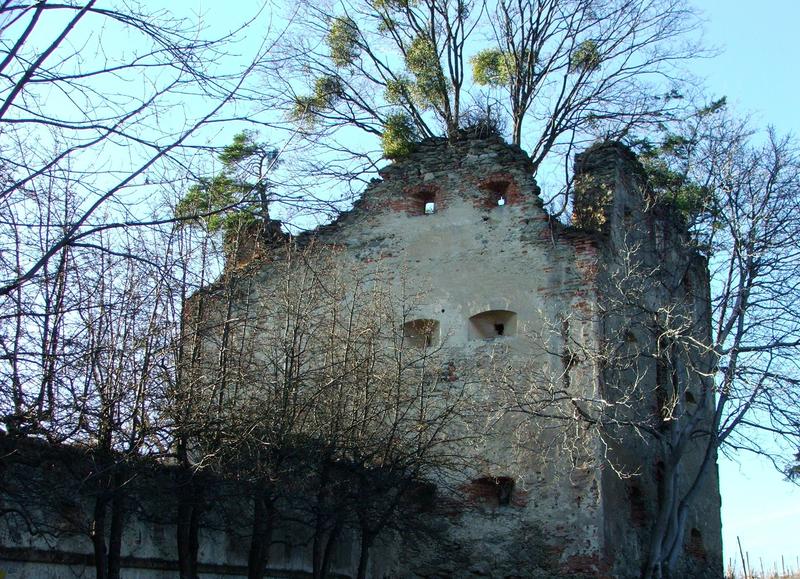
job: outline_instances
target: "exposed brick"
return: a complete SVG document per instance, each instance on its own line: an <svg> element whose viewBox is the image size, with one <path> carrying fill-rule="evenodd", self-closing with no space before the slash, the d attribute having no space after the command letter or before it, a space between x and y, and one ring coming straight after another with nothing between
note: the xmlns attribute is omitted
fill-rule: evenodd
<svg viewBox="0 0 800 579"><path fill-rule="evenodd" d="M586 575L598 578L611 578L611 566L606 559L598 555L576 555L568 558L561 566L561 571L568 576L582 575Z"/></svg>

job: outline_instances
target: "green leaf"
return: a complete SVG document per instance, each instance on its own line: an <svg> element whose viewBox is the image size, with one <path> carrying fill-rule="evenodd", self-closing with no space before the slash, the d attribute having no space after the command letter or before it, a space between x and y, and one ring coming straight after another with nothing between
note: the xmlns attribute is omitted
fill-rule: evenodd
<svg viewBox="0 0 800 579"><path fill-rule="evenodd" d="M238 196L244 192L244 186L238 183L222 172L210 179L203 179L198 183L190 187L186 195L179 201L175 211L176 217L185 219L192 218L195 222L201 224L210 233L216 233L221 229L223 221L219 213L230 209L238 200Z"/></svg>
<svg viewBox="0 0 800 579"><path fill-rule="evenodd" d="M506 53L498 49L485 49L470 58L474 81L480 85L499 86L507 85L510 81L514 67L512 57Z"/></svg>
<svg viewBox="0 0 800 579"><path fill-rule="evenodd" d="M226 166L231 166L253 155L257 152L259 147L254 141L251 133L244 131L235 135L231 144L226 146L218 156L219 160Z"/></svg>
<svg viewBox="0 0 800 579"><path fill-rule="evenodd" d="M314 81L313 93L308 96L299 96L295 97L295 103L292 110L291 117L293 121L301 121L309 125L313 125L315 116L336 105L344 93L341 81L337 76L325 75L318 78Z"/></svg>
<svg viewBox="0 0 800 579"><path fill-rule="evenodd" d="M701 108L697 112L697 116L702 117L709 116L723 110L727 107L727 97L724 96L720 98Z"/></svg>
<svg viewBox="0 0 800 579"><path fill-rule="evenodd" d="M585 40L579 44L570 56L570 71L575 72L591 72L596 70L600 67L601 61L601 57L597 43L592 40Z"/></svg>
<svg viewBox="0 0 800 579"><path fill-rule="evenodd" d="M413 88L411 80L408 77L403 76L387 81L385 95L386 100L389 104L396 105L401 105L406 103L410 100Z"/></svg>
<svg viewBox="0 0 800 579"><path fill-rule="evenodd" d="M711 193L708 189L693 182L685 175L671 168L669 160L682 160L687 155L685 148L691 141L678 135L668 135L660 146L654 146L646 140L640 148L639 158L646 172L649 187L655 196L662 201L670 204L687 217L694 216L707 209L711 198Z"/></svg>
<svg viewBox="0 0 800 579"><path fill-rule="evenodd" d="M341 81L337 76L325 75L316 79L314 85L314 97L317 107L321 109L330 108L335 105L337 101L341 98L344 93Z"/></svg>
<svg viewBox="0 0 800 579"><path fill-rule="evenodd" d="M387 118L381 138L381 142L385 159L396 160L407 156L414 150L416 141L418 137L415 126L411 118L406 114L401 112L391 114Z"/></svg>
<svg viewBox="0 0 800 579"><path fill-rule="evenodd" d="M420 35L413 40L406 53L406 65L409 71L414 74L415 80L412 89L413 98L420 106L425 108L441 105L447 95L447 85L435 47L428 37Z"/></svg>
<svg viewBox="0 0 800 579"><path fill-rule="evenodd" d="M331 59L334 65L341 68L351 65L360 53L361 49L359 45L359 32L356 24L350 17L336 17L331 24L330 30L326 38L326 42L330 50Z"/></svg>
<svg viewBox="0 0 800 579"><path fill-rule="evenodd" d="M371 4L376 10L388 12L391 11L400 11L407 10L411 7L416 4L416 0L372 0Z"/></svg>
<svg viewBox="0 0 800 579"><path fill-rule="evenodd" d="M262 199L262 193L266 193L269 184L261 173L265 167L263 161L268 161L271 166L277 157L277 151L256 142L254 133L242 132L234 136L231 144L225 146L218 157L225 167L219 173L210 178L204 178L192 185L178 203L175 209L175 217L182 219L181 224L199 226L211 235L223 232L223 240L230 241L246 225L268 216L266 208L263 203L267 196ZM248 163L251 159L258 163Z"/></svg>

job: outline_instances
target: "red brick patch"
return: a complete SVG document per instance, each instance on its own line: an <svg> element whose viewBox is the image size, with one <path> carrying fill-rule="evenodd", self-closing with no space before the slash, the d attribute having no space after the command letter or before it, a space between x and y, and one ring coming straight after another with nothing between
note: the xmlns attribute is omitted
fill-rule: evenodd
<svg viewBox="0 0 800 579"><path fill-rule="evenodd" d="M488 176L478 182L478 188L485 194L474 200L475 206L479 208L490 209L498 205L498 201L501 197L506 205L515 205L521 203L523 199L519 186L511 174L506 172L498 172Z"/></svg>
<svg viewBox="0 0 800 579"><path fill-rule="evenodd" d="M594 577L610 577L610 572L611 566L608 561L596 554L592 555L577 555L569 557L562 565L562 572L574 575L581 574L590 575Z"/></svg>

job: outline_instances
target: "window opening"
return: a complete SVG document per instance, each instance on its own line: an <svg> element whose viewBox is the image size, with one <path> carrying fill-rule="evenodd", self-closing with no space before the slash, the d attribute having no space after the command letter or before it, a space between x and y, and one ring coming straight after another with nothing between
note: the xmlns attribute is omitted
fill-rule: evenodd
<svg viewBox="0 0 800 579"><path fill-rule="evenodd" d="M647 521L647 511L645 498L639 485L635 483L631 483L628 488L628 494L630 509L630 514L632 522L636 527L641 527L645 525Z"/></svg>
<svg viewBox="0 0 800 579"><path fill-rule="evenodd" d="M498 477L488 476L473 480L470 486L470 490L472 495L481 502L490 506L509 506L512 502L514 486L514 479L510 477L500 476Z"/></svg>
<svg viewBox="0 0 800 579"><path fill-rule="evenodd" d="M506 477L498 477L496 480L496 484L498 488L498 506L508 506L511 502L512 495L513 493L514 483L513 479Z"/></svg>
<svg viewBox="0 0 800 579"><path fill-rule="evenodd" d="M631 209L626 207L623 212L623 222L626 227L630 227L632 224L633 218L632 211Z"/></svg>
<svg viewBox="0 0 800 579"><path fill-rule="evenodd" d="M430 215L435 214L437 209L436 205L437 199L436 200L437 190L434 188L429 188L411 194L408 210L410 215Z"/></svg>
<svg viewBox="0 0 800 579"><path fill-rule="evenodd" d="M419 348L424 348L434 346L438 344L439 332L439 321L430 319L419 319L406 322L403 326L403 336L409 346Z"/></svg>
<svg viewBox="0 0 800 579"><path fill-rule="evenodd" d="M660 252L664 250L666 239L666 226L659 226L660 224L655 225L654 233L655 249Z"/></svg>
<svg viewBox="0 0 800 579"><path fill-rule="evenodd" d="M481 185L480 188L488 194L484 202L487 208L500 207L506 205L508 197L508 191L510 187L510 183L506 180L495 180Z"/></svg>
<svg viewBox="0 0 800 579"><path fill-rule="evenodd" d="M684 292L687 302L692 300L694 296L693 288L692 279L688 271L684 275L682 281Z"/></svg>
<svg viewBox="0 0 800 579"><path fill-rule="evenodd" d="M701 532L696 528L692 528L689 535L688 545L687 546L686 551L692 556L699 559L705 559L706 555L706 551L704 545Z"/></svg>
<svg viewBox="0 0 800 579"><path fill-rule="evenodd" d="M477 314L469 319L469 336L471 340L480 340L493 339L499 337L507 337L516 335L517 319L517 313L505 310L491 310Z"/></svg>
<svg viewBox="0 0 800 579"><path fill-rule="evenodd" d="M411 499L418 509L422 512L430 512L436 507L436 485L429 483L417 483L410 489L409 494Z"/></svg>

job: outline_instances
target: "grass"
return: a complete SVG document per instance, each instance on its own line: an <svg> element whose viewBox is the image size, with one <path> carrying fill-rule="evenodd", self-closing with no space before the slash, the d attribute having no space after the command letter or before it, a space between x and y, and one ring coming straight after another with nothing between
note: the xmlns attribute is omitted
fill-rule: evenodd
<svg viewBox="0 0 800 579"><path fill-rule="evenodd" d="M776 561L771 563L763 561L761 557L756 560L751 560L749 553L744 553L744 564L740 557L740 560L729 559L727 565L725 575L725 579L800 579L800 558L796 557L792 560L782 556L780 561Z"/></svg>

